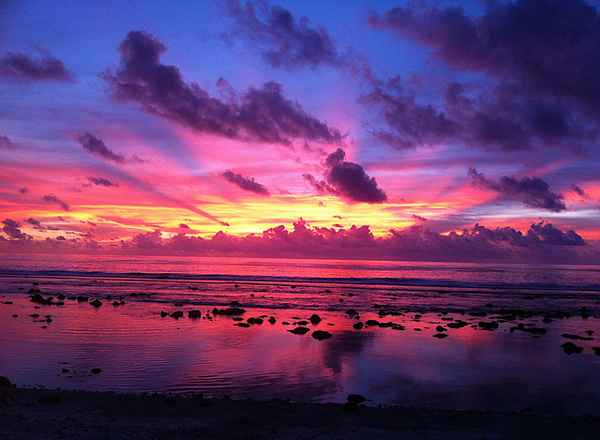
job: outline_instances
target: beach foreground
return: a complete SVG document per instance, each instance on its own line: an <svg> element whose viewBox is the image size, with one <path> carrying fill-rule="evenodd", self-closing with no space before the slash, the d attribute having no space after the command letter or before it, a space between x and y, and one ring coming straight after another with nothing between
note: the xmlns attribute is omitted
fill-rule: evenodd
<svg viewBox="0 0 600 440"><path fill-rule="evenodd" d="M454 439L509 438L596 438L600 428L600 418L584 416L572 417L550 417L529 413L512 413L432 410L400 407L379 407L357 406L350 408L346 405L297 403L278 400L264 401L220 399L206 399L199 395L176 396L165 394L122 394L106 392L67 391L3 387L0 408L0 437L7 439L133 439L154 439L158 438L181 439L328 439L339 438L350 439L435 438Z"/></svg>

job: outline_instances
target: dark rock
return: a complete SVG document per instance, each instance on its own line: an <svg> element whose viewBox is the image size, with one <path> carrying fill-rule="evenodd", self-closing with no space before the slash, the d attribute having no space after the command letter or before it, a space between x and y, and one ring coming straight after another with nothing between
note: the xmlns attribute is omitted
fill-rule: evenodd
<svg viewBox="0 0 600 440"><path fill-rule="evenodd" d="M17 314L13 314L12 317L14 318L18 318L19 315Z"/></svg>
<svg viewBox="0 0 600 440"><path fill-rule="evenodd" d="M356 322L358 323L353 324L353 328L357 330L361 330L364 326L365 325L361 322Z"/></svg>
<svg viewBox="0 0 600 440"><path fill-rule="evenodd" d="M592 349L595 355L600 356L600 347L593 347Z"/></svg>
<svg viewBox="0 0 600 440"><path fill-rule="evenodd" d="M89 303L91 305L96 308L100 308L98 307L102 306L102 302L100 300L96 299L95 299Z"/></svg>
<svg viewBox="0 0 600 440"><path fill-rule="evenodd" d="M239 322L233 325L244 328L249 328L250 326L250 324L245 322Z"/></svg>
<svg viewBox="0 0 600 440"><path fill-rule="evenodd" d="M367 320L366 323L367 326L379 326L379 321L375 320Z"/></svg>
<svg viewBox="0 0 600 440"><path fill-rule="evenodd" d="M301 320L294 323L297 325L304 326L308 325L309 321L305 320Z"/></svg>
<svg viewBox="0 0 600 440"><path fill-rule="evenodd" d="M499 325L498 322L492 321L488 322L484 321L480 321L478 324L479 328L483 329L484 330L490 330L490 331L498 329Z"/></svg>
<svg viewBox="0 0 600 440"><path fill-rule="evenodd" d="M594 338L592 337L586 337L573 334L563 333L561 336L564 338L568 339L577 340L582 340L587 341L594 340Z"/></svg>
<svg viewBox="0 0 600 440"><path fill-rule="evenodd" d="M77 302L86 302L88 301L88 297L86 296L81 295L76 297Z"/></svg>
<svg viewBox="0 0 600 440"><path fill-rule="evenodd" d="M346 312L346 313L349 317L353 318L359 315L359 314L356 310L352 309L348 309Z"/></svg>
<svg viewBox="0 0 600 440"><path fill-rule="evenodd" d="M468 325L468 322L462 321L463 320L458 320L454 322L452 322L447 324L447 327L451 328L456 329L462 328Z"/></svg>
<svg viewBox="0 0 600 440"><path fill-rule="evenodd" d="M191 319L199 319L201 318L201 314L200 310L192 310L188 311L188 317Z"/></svg>
<svg viewBox="0 0 600 440"><path fill-rule="evenodd" d="M515 327L511 327L510 330L511 333L515 331L520 331L528 333L536 336L540 336L546 334L547 330L544 328L534 327L530 327L526 326L522 323L520 323Z"/></svg>
<svg viewBox="0 0 600 440"><path fill-rule="evenodd" d="M232 320L238 322L245 320L244 319L244 318L240 316L236 316L232 317Z"/></svg>
<svg viewBox="0 0 600 440"><path fill-rule="evenodd" d="M261 318L251 317L247 319L247 323L251 325L262 325L263 323L263 319Z"/></svg>
<svg viewBox="0 0 600 440"><path fill-rule="evenodd" d="M161 311L160 314L161 317L163 318L168 316L169 315L168 312L164 311Z"/></svg>
<svg viewBox="0 0 600 440"><path fill-rule="evenodd" d="M432 336L439 339L443 339L449 336L445 333L437 333Z"/></svg>
<svg viewBox="0 0 600 440"><path fill-rule="evenodd" d="M322 320L320 316L316 314L312 314L309 319L312 324L315 325L319 324Z"/></svg>
<svg viewBox="0 0 600 440"><path fill-rule="evenodd" d="M487 316L487 313L484 311L472 311L468 313L470 316L477 317L483 317Z"/></svg>
<svg viewBox="0 0 600 440"><path fill-rule="evenodd" d="M43 305L52 305L52 297L46 298L42 297L39 293L35 293L31 295L30 300L33 303Z"/></svg>
<svg viewBox="0 0 600 440"><path fill-rule="evenodd" d="M405 329L405 327L404 326L400 324L395 323L390 327L394 330L404 331Z"/></svg>
<svg viewBox="0 0 600 440"><path fill-rule="evenodd" d="M10 305L14 303L11 301L4 301L3 304L8 305Z"/></svg>
<svg viewBox="0 0 600 440"><path fill-rule="evenodd" d="M241 308L237 307L229 307L224 309L214 308L213 310L213 314L215 315L219 315L232 316L241 315L245 313L245 310Z"/></svg>
<svg viewBox="0 0 600 440"><path fill-rule="evenodd" d="M66 298L67 297L63 294L59 294L57 295L57 299L60 299L58 300L64 301Z"/></svg>
<svg viewBox="0 0 600 440"><path fill-rule="evenodd" d="M317 340L323 340L328 339L332 337L332 334L326 331L320 330L316 330L312 332L312 337Z"/></svg>
<svg viewBox="0 0 600 440"><path fill-rule="evenodd" d="M442 332L446 332L448 330L444 327L439 325L436 327L436 331L440 333Z"/></svg>
<svg viewBox="0 0 600 440"><path fill-rule="evenodd" d="M170 314L170 317L175 319L179 319L183 317L183 312L181 311L175 311Z"/></svg>
<svg viewBox="0 0 600 440"><path fill-rule="evenodd" d="M94 368L93 368L90 370L92 374L97 375L101 373L102 373L103 370L100 368L96 368L98 367Z"/></svg>
<svg viewBox="0 0 600 440"><path fill-rule="evenodd" d="M276 322L276 318L272 316L270 318L269 316L268 322L272 325L274 325Z"/></svg>
<svg viewBox="0 0 600 440"><path fill-rule="evenodd" d="M356 405L358 405L368 400L363 396L358 394L349 394L347 397L347 402Z"/></svg>
<svg viewBox="0 0 600 440"><path fill-rule="evenodd" d="M298 335L302 335L306 334L309 330L309 328L308 327L300 326L298 327L296 327L288 332Z"/></svg>
<svg viewBox="0 0 600 440"><path fill-rule="evenodd" d="M11 387L13 386L9 379L7 377L1 376L0 377L0 388L6 388Z"/></svg>
<svg viewBox="0 0 600 440"><path fill-rule="evenodd" d="M564 352L569 355L572 354L578 354L582 352L583 351L583 347L578 346L572 342L568 342L561 345L561 348L562 346Z"/></svg>

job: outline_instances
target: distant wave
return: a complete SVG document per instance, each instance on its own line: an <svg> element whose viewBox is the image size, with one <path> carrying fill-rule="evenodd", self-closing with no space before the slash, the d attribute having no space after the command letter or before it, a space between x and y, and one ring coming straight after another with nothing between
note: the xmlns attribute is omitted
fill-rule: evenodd
<svg viewBox="0 0 600 440"><path fill-rule="evenodd" d="M379 286L400 287L419 287L471 289L569 291L600 292L600 284L566 284L533 282L515 283L471 281L461 281L442 279L387 277L319 277L284 276L239 275L221 274L190 274L168 273L122 272L87 271L0 269L0 277L34 278L38 277L55 278L100 278L180 281L250 283L289 284L322 284Z"/></svg>

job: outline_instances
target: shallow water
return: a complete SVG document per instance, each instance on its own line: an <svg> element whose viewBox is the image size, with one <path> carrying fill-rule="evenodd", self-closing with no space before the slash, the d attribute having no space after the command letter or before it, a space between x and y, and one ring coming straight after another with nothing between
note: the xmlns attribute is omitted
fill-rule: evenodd
<svg viewBox="0 0 600 440"><path fill-rule="evenodd" d="M367 261L297 260L167 257L127 259L121 256L96 258L71 256L58 258L17 256L0 258L1 300L14 302L0 305L0 373L23 385L99 390L201 392L211 396L270 398L276 397L312 401L343 401L348 393L361 393L373 402L445 408L512 410L529 408L547 412L600 413L600 359L591 349L600 345L596 340L574 342L585 349L581 354L566 355L559 345L567 341L561 334L600 335L598 312L600 300L600 267L506 266ZM278 322L239 328L231 318L223 316L193 320L187 317L187 310L200 309L204 317L215 306L239 300L247 311L243 318L262 315L275 316ZM105 304L99 308L67 299L64 306L42 306L36 310L25 292L37 281L43 293L85 294L102 298ZM288 333L297 318L306 318L316 311L324 320L315 327L332 333L332 338L324 341ZM404 325L405 331L373 326L357 331L351 326L357 321L344 314L349 307L360 311L362 323L370 318ZM501 323L496 331L480 330L478 322L496 320L498 314L511 307L529 312L523 317ZM450 319L469 321L468 327L447 330L449 337L440 340L432 337L438 324L446 327ZM539 337L510 329L521 323L546 328L548 333ZM402 315L378 317L376 304L402 311ZM186 312L181 320L160 316L160 310ZM556 311L570 311L570 318L541 321ZM126 305L114 308L106 296L125 298ZM38 322L46 315L52 315L52 323ZM95 366L104 370L97 376L89 372Z"/></svg>

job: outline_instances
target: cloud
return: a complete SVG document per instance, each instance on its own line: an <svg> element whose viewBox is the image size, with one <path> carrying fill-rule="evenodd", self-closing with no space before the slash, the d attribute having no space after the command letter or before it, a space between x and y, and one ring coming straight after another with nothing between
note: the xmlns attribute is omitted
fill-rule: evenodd
<svg viewBox="0 0 600 440"><path fill-rule="evenodd" d="M10 239L15 240L29 240L33 237L25 233L20 230L20 223L8 218L2 221L3 226L2 230Z"/></svg>
<svg viewBox="0 0 600 440"><path fill-rule="evenodd" d="M472 183L477 186L498 193L501 198L520 201L525 205L529 207L543 209L554 212L558 212L566 210L562 195L551 192L548 184L542 179L535 177L525 177L518 179L514 177L504 176L497 182L490 180L480 173L474 168L470 168L468 174L472 179Z"/></svg>
<svg viewBox="0 0 600 440"><path fill-rule="evenodd" d="M20 53L9 53L0 58L0 77L11 78L15 78L40 81L48 80L61 81L73 81L72 75L66 68L62 61L49 55L45 55L37 59L32 58L28 55Z"/></svg>
<svg viewBox="0 0 600 440"><path fill-rule="evenodd" d="M238 0L229 0L227 4L227 10L235 25L235 30L226 37L234 37L241 36L251 40L254 45L258 45L262 51L262 55L267 63L274 67L294 68L306 66L313 67L320 65L340 66L343 62L340 57L333 41L325 28L313 28L308 18L302 17L297 20L289 10L279 6L270 6L263 2L248 1L244 5Z"/></svg>
<svg viewBox="0 0 600 440"><path fill-rule="evenodd" d="M241 96L234 95L225 102L211 96L196 83L186 83L177 67L160 63L160 56L167 48L154 37L144 32L131 31L120 45L121 67L115 72L107 72L103 75L115 99L139 103L144 111L178 123L199 132L234 139L289 145L296 139L341 144L342 138L340 132L306 113L300 106L283 95L281 86L275 82L267 82L260 88L251 88ZM232 92L225 81L221 80L217 85Z"/></svg>
<svg viewBox="0 0 600 440"><path fill-rule="evenodd" d="M89 182L97 186L114 187L116 187L120 186L118 184L113 182L108 179L100 177L95 177L91 176L87 178Z"/></svg>
<svg viewBox="0 0 600 440"><path fill-rule="evenodd" d="M42 225L40 221L34 218L28 218L25 222L34 227L35 228L42 228Z"/></svg>
<svg viewBox="0 0 600 440"><path fill-rule="evenodd" d="M375 178L368 176L363 167L355 163L345 161L345 152L339 148L329 155L326 160L326 169L325 178L328 186L324 186L322 182L317 183L330 192L332 187L336 194L350 201L372 203L381 203L387 201L387 197L385 193L377 184Z"/></svg>
<svg viewBox="0 0 600 440"><path fill-rule="evenodd" d="M90 153L98 156L110 161L118 163L124 163L125 159L123 155L116 153L109 149L103 141L95 136L89 133L84 133L77 138L82 147Z"/></svg>
<svg viewBox="0 0 600 440"><path fill-rule="evenodd" d="M20 194L26 194L28 192L28 188L26 187L22 187L18 190Z"/></svg>
<svg viewBox="0 0 600 440"><path fill-rule="evenodd" d="M449 84L444 108L440 109L417 104L405 93L385 94L375 93L373 98L385 108L387 121L394 131L379 133L380 137L392 144L408 146L445 141L514 150L551 145L574 149L583 149L597 140L600 120L600 88L596 79L600 76L600 62L596 49L600 43L600 17L596 9L581 0L518 0L509 2L488 2L489 6L483 16L469 17L460 6L432 7L417 3L393 8L382 14L371 13L370 24L377 28L391 30L403 37L412 39L432 49L434 56L460 71L482 73L492 82L484 84L477 94L459 84ZM421 113L425 118L411 131L410 123L403 122L403 118L418 119Z"/></svg>
<svg viewBox="0 0 600 440"><path fill-rule="evenodd" d="M48 194L50 195L44 195L42 198L43 201L47 203L51 203L59 205L64 211L69 211L70 208L68 204L60 199L56 196L52 194Z"/></svg>
<svg viewBox="0 0 600 440"><path fill-rule="evenodd" d="M6 149L4 150L16 148L14 144L8 137L0 135L0 150Z"/></svg>
<svg viewBox="0 0 600 440"><path fill-rule="evenodd" d="M246 191L252 192L264 196L269 196L270 194L266 187L261 184L257 182L252 178L248 178L241 175L228 170L221 175L229 182L233 184Z"/></svg>
<svg viewBox="0 0 600 440"><path fill-rule="evenodd" d="M572 188L572 189L575 193L581 197L586 198L588 198L588 194L586 193L584 189L577 185L573 185Z"/></svg>
<svg viewBox="0 0 600 440"><path fill-rule="evenodd" d="M334 187L330 185L325 181L316 179L313 175L307 173L302 176L311 186L314 189L320 194L328 194L337 195L338 191Z"/></svg>

